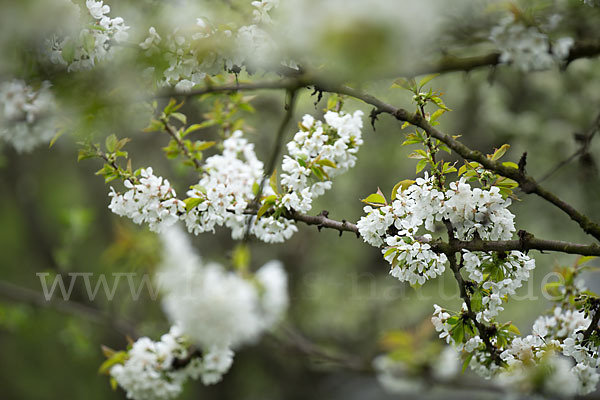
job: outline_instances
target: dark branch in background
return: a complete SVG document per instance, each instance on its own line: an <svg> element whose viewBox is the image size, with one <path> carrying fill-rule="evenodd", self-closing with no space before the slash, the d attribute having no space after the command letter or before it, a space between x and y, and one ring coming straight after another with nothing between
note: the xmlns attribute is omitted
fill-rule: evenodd
<svg viewBox="0 0 600 400"><path fill-rule="evenodd" d="M460 57L449 55L442 57L438 62L428 66L423 66L415 69L412 74L403 74L409 76L415 76L424 74L435 73L462 72L468 72L475 69L500 65L500 53L494 52L482 56ZM594 57L600 55L600 41L592 40L576 42L571 48L569 54L566 59L566 66L577 59Z"/></svg>
<svg viewBox="0 0 600 400"><path fill-rule="evenodd" d="M192 156L189 150L179 136L177 131L169 124L167 119L164 118L160 120L164 126L165 130L176 142L178 146L184 154L194 165L197 170L201 170L202 166L199 160Z"/></svg>
<svg viewBox="0 0 600 400"><path fill-rule="evenodd" d="M286 112L277 132L273 148L269 159L266 165L265 176L261 185L262 190L265 180L269 178L274 171L276 162L281 151L285 131L293 116L296 101L297 89L288 89L286 99L286 104L285 106Z"/></svg>
<svg viewBox="0 0 600 400"><path fill-rule="evenodd" d="M342 353L327 349L313 342L291 327L287 326L281 327L282 337L273 334L269 336L276 341L288 347L297 352L313 357L318 360L342 367L347 370L358 372L364 372L369 373L373 372L371 362L355 356L349 355L345 352Z"/></svg>
<svg viewBox="0 0 600 400"><path fill-rule="evenodd" d="M297 78L282 78L284 79L242 83L238 83L215 86L208 86L204 88L190 91L191 92L179 93L170 91L166 91L155 96L159 98L182 97L194 97L214 93L224 93L242 91L251 91L269 89L287 89L294 90L304 86L301 79ZM310 83L307 81L306 86Z"/></svg>
<svg viewBox="0 0 600 400"><path fill-rule="evenodd" d="M537 180L538 184L548 179L552 175L575 159L579 156L583 156L589 153L589 149L591 142L595 135L600 129L600 115L599 113L593 124L586 134L580 136L576 135L575 138L580 144L580 148L571 155L551 169L543 176Z"/></svg>
<svg viewBox="0 0 600 400"><path fill-rule="evenodd" d="M70 300L69 301L52 299L47 301L42 293L27 288L21 287L5 281L0 281L0 297L10 300L28 304L43 308L51 308L63 313L76 316L104 326L107 325L119 333L126 336L137 337L135 326L130 322L113 316L97 308Z"/></svg>
<svg viewBox="0 0 600 400"><path fill-rule="evenodd" d="M266 89L298 89L304 86L310 86L316 82L305 77L302 72L288 68L284 70L278 67L278 72L288 77L278 80L273 80L210 86L184 93L165 91L155 96L160 98L179 97L193 97L211 93L245 91L250 91ZM437 62L419 67L410 72L399 72L397 76L414 76L431 73L468 72L475 69L499 65L500 53L494 52L482 56L462 57L447 55L443 57ZM578 59L594 57L600 55L600 41L577 42L573 45L567 58L568 64Z"/></svg>

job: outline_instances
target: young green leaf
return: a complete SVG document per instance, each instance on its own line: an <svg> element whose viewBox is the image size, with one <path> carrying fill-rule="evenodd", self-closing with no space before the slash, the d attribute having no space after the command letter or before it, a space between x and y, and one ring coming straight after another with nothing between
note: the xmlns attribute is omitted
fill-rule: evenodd
<svg viewBox="0 0 600 400"><path fill-rule="evenodd" d="M392 201L396 199L397 197L398 189L401 193L402 192L416 182L413 180L407 179L399 182L394 186L391 193L391 197Z"/></svg>

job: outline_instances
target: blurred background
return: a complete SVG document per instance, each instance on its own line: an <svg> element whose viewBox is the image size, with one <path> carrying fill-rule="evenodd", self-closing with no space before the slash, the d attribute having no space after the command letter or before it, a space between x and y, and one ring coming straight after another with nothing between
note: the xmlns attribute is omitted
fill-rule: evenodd
<svg viewBox="0 0 600 400"><path fill-rule="evenodd" d="M124 279L110 301L102 290L91 300L83 279L75 280L68 303L56 295L46 302L40 276L50 282L61 274L67 286L73 273L90 273L93 287L102 273L112 285L114 273L135 273L133 282L139 289L145 274L152 274L161 259L159 241L152 232L108 211L110 184L94 174L102 165L100 160L77 161L78 141L102 139L110 134L133 139L127 146L134 168L152 166L156 174L167 177L180 194L195 181L194 172L176 160L166 160L161 149L170 141L165 133L142 131L151 117L146 88L140 81L140 58L124 49L119 57L90 71L71 73L36 61L41 36L61 19L55 1L0 2L0 80L18 79L53 82L64 132L49 149L45 144L28 153L19 153L7 143L0 150L0 399L125 399L124 392L111 390L107 378L97 373L103 359L101 344L117 349L127 346L127 336L157 338L170 327L157 298L144 289L136 300ZM289 275L291 306L281 329L236 353L234 365L221 384L208 387L189 382L181 399L210 398L216 399L403 398L386 392L369 369L373 358L389 349L390 338L395 338L417 355L437 337L430 320L434 303L454 310L460 307L456 285L449 273L416 290L388 275L389 268L379 251L354 236L298 224L299 231L285 244L272 245L251 241L252 267L256 269L272 258L282 260ZM551 170L582 147L577 138L593 129L600 107L600 63L595 58L574 60L568 67L525 73L509 66L486 67L467 72L447 72L430 82L453 111L440 118L441 128L472 148L488 154L505 143L512 145L504 159L516 162L527 151L527 171L551 190L596 221L600 221L600 182L597 168L600 140L593 140L588 148L549 176ZM485 41L503 10L496 1L458 2L450 8L445 1L368 2L349 1L281 2L281 40L289 44L286 55L332 73L391 104L412 109L410 92L390 88L394 79L449 52L456 55L487 54L495 49ZM333 189L317 200L312 213L328 209L331 219L357 221L363 213L360 199L380 188L386 195L399 180L416 178L414 161L406 158L413 148L401 146L405 132L393 118L381 114L373 129L367 118L370 108L357 100L345 99L345 111L364 110L363 144L355 168L334 180ZM131 28L129 42L141 43L150 25L178 26L186 14L214 20L243 21L252 11L245 1L141 1L113 1L111 16L122 16ZM565 214L540 199L518 192L512 208L518 227L539 237L585 243L592 242ZM538 263L531 280L507 305L499 320L511 320L526 335L534 319L551 305L541 290L555 267L575 263L576 256L532 253ZM284 111L284 92L258 90L249 101L255 111L239 111L260 159L267 158ZM542 16L562 11L561 29L577 39L600 40L597 9L566 1L549 1L540 6ZM203 258L229 265L235 244L226 229L192 238L195 247ZM496 398L495 392L474 390L485 384L466 373L464 390L428 385L421 398ZM313 89L301 90L294 120L298 122L304 113L321 116L329 96L311 95ZM190 123L202 123L218 96L188 99L183 109ZM276 74L259 70L252 76L242 70L239 80L277 78ZM215 127L194 132L197 139L209 140L219 136ZM600 282L596 273L587 273L586 284L594 291ZM334 24L330 16L343 12L347 17ZM237 78L224 71L219 79L230 82ZM293 122L285 134L289 141L295 131ZM523 2L523 9L543 2ZM462 163L454 154L443 158Z"/></svg>

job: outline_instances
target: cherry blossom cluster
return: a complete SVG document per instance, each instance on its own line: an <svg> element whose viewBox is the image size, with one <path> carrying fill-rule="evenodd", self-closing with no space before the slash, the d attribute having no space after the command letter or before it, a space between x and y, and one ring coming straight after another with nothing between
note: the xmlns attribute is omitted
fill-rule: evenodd
<svg viewBox="0 0 600 400"><path fill-rule="evenodd" d="M178 27L163 39L154 26L149 28L148 35L139 45L149 57L158 54L162 56L169 67L161 71L157 71L152 67L146 71L147 74L156 76L158 87L172 87L181 92L188 92L195 86L204 82L206 75L214 75L219 73L224 69L231 71L270 55L275 47L274 41L267 32L255 24L235 28L227 25L216 27L204 18L197 18L191 34L187 34ZM275 1L271 0L253 1L255 20L270 21L268 12L276 6ZM218 51L214 49L214 43L222 43Z"/></svg>
<svg viewBox="0 0 600 400"><path fill-rule="evenodd" d="M276 261L268 262L253 275L245 276L226 270L222 265L215 263L203 263L199 256L194 252L182 231L172 229L162 235L165 250L163 265L157 276L157 282L163 295L163 306L170 319L181 328L192 341L203 349L209 349L213 346L237 348L242 345L254 342L266 331L272 328L282 317L288 307L287 280L285 272L280 262Z"/></svg>
<svg viewBox="0 0 600 400"><path fill-rule="evenodd" d="M578 376L574 373L572 361L552 351L544 352L542 356L529 353L529 346L516 345L516 351L523 351L517 354L524 358L524 362L513 363L507 368L501 370L495 379L505 390L514 395L522 393L535 393L542 396L539 398L558 398L562 399L575 397L579 391Z"/></svg>
<svg viewBox="0 0 600 400"><path fill-rule="evenodd" d="M151 167L141 170L139 182L135 183L128 179L124 181L124 185L128 190L123 194L117 192L111 186L109 210L120 216L125 216L131 219L137 224L147 223L151 231L160 232L172 225L179 220L179 216L185 212L185 204L176 198L176 192L171 186L168 180L162 178L154 175Z"/></svg>
<svg viewBox="0 0 600 400"><path fill-rule="evenodd" d="M225 39L231 36L231 30L220 34L216 33L202 18L197 18L194 32L188 37L177 28L172 33L165 35L164 41L154 26L149 28L149 36L138 45L147 52L148 57L158 54L164 58L168 66L164 71L160 71L158 78L158 87L170 86L181 92L188 92L197 84L202 83L207 73L215 74L221 71L226 62L215 50L201 50L203 46L198 46L198 42L203 40L216 39L216 35L222 35ZM155 68L150 68L147 73L156 74ZM234 65L230 64L229 69Z"/></svg>
<svg viewBox="0 0 600 400"><path fill-rule="evenodd" d="M14 80L0 83L0 138L10 144L19 152L28 152L40 144L47 143L55 136L56 131L54 114L55 110L54 97L50 89L51 84L45 80L37 90L21 80Z"/></svg>
<svg viewBox="0 0 600 400"><path fill-rule="evenodd" d="M302 128L287 146L290 155L286 155L283 161L281 180L283 192L276 194L271 185L264 185L261 195L265 200L270 198L275 209L281 210L278 216L275 212L256 217L247 213L253 204L264 175L263 163L257 159L253 144L248 142L240 131L236 131L223 142L223 151L208 158L203 167L199 182L188 191L185 202L176 198L176 193L167 180L153 175L152 168L142 169L140 182L125 181L126 192L122 195L111 188L109 208L118 215L129 217L137 224L148 223L151 230L159 232L180 219L184 221L189 232L197 235L204 232L214 232L217 226L224 226L231 229L233 239L242 239L247 232L268 243L280 243L290 238L297 230L295 222L280 215L282 210L308 212L311 208L313 199L332 186L331 179L355 165L357 149L361 146L362 112L358 111L353 114L329 112L325 115L325 122L315 120L308 115L304 116Z"/></svg>
<svg viewBox="0 0 600 400"><path fill-rule="evenodd" d="M512 385L515 381L519 381L521 386L531 383L531 379L527 380L527 376L532 374L532 369L541 368L550 360L554 360L554 364L560 363L555 374L547 378L547 383L553 387L561 397L571 397L577 394L584 395L595 390L596 386L600 379L597 369L600 363L595 355L599 349L590 341L586 342L583 337L583 333L588 327L591 321L584 316L582 312L557 306L553 310L551 315L541 316L534 322L532 334L522 338L515 338L507 348L501 353L501 357L509 366L508 371L503 371L499 378ZM563 385L560 390L556 389L553 382L558 379L571 382L568 386ZM558 370L562 371L559 377Z"/></svg>
<svg viewBox="0 0 600 400"><path fill-rule="evenodd" d="M135 400L172 399L180 395L184 383L189 379L201 379L205 385L218 383L233 364L233 349L258 340L262 333L273 328L283 317L288 307L287 278L281 263L277 261L268 262L254 274L230 272L218 263L203 263L200 257L193 249L184 231L172 226L161 235L163 246L163 261L156 279L162 295L163 305L165 311L174 324L169 333L162 336L161 341L155 342L145 337L136 341L124 358L110 369L110 374L127 393L127 397Z"/></svg>
<svg viewBox="0 0 600 400"><path fill-rule="evenodd" d="M444 220L450 222L458 239L469 240L477 236L482 239L509 239L514 231L514 215L506 208L511 204L509 199L503 199L496 186L489 189L472 188L463 178L450 184L450 189L443 192L435 187L434 178L426 175L407 188L397 192L395 200L389 205L369 205L364 208L366 216L361 218L357 224L359 231L365 242L377 247L383 246L384 257L392 266L390 273L402 281L422 285L428 279L441 275L444 271L447 260L445 255L434 252L428 242L432 241L430 233L420 234L421 227L430 232L435 232L435 223ZM526 279L524 275L518 274L519 280ZM505 267L512 270L512 264Z"/></svg>
<svg viewBox="0 0 600 400"><path fill-rule="evenodd" d="M109 371L111 376L126 392L128 398L136 400L157 400L174 399L180 395L187 380L201 378L205 385L217 383L233 364L233 352L228 348L214 346L201 355L191 354L189 341L178 326L173 326L168 333L163 335L160 340L155 342L146 337L139 338L127 353L124 362L114 365ZM176 360L188 360L185 366L177 366Z"/></svg>
<svg viewBox="0 0 600 400"><path fill-rule="evenodd" d="M354 166L356 161L356 154L363 143L361 136L363 111L356 111L352 114L348 114L329 111L324 115L325 123L315 119L308 114L303 117L299 130L291 141L287 144L288 154L283 157L281 181L285 193L281 199L281 205L288 210L293 210L304 213L310 211L313 199L321 195L333 185L331 179L345 172ZM315 167L320 168L324 176L316 176L314 171Z"/></svg>
<svg viewBox="0 0 600 400"><path fill-rule="evenodd" d="M506 253L471 252L463 250L463 266L470 280L481 286L482 305L476 316L477 321L489 323L504 309L502 305L503 299L510 295L514 295L519 287L529 279L530 273L535 267L535 261L520 251L513 251Z"/></svg>
<svg viewBox="0 0 600 400"><path fill-rule="evenodd" d="M223 152L212 156L207 159L199 182L187 192L187 196L192 199L197 199L198 204L182 217L189 231L196 235L203 232L214 232L215 226L226 226L232 230L232 237L236 239L242 238L248 223L248 216L244 213L255 196L254 189L263 177L263 163L257 159L253 145L244 138L241 131L235 131L232 136L223 142Z"/></svg>
<svg viewBox="0 0 600 400"><path fill-rule="evenodd" d="M81 20L81 28L76 32L59 32L46 41L46 51L51 62L58 65L67 67L67 71L77 71L91 69L99 62L110 58L115 50L112 42L120 43L127 40L129 27L125 23L123 18L119 17L112 18L107 15L110 11L110 6L101 1L93 0L86 0L86 13L82 18L79 6L72 4L74 17Z"/></svg>
<svg viewBox="0 0 600 400"><path fill-rule="evenodd" d="M544 70L563 63L568 56L570 49L574 42L573 38L567 37L563 37L551 42L548 36L537 27L524 25L521 21L517 21L512 14L501 20L499 24L491 30L490 39L501 53L500 58L500 63L512 63L518 68L523 71Z"/></svg>
<svg viewBox="0 0 600 400"><path fill-rule="evenodd" d="M455 329L467 308L464 303L461 314L452 313L434 304L434 313L432 321L441 338L464 354L468 354L470 358L469 367L482 377L493 378L510 392L530 393L535 392L539 394L564 398L571 398L577 395L584 395L594 391L600 379L597 369L600 364L597 357L598 349L593 340L585 340L584 334L591 322L591 318L586 318L583 312L575 309L572 303L567 300L560 305L555 306L549 314L538 317L533 325L532 333L526 336L509 338L501 345L496 337L491 337L491 344L498 347L500 351L499 356L505 366L500 366L492 361L483 341L473 328L465 330L465 335L455 336ZM576 297L585 290L578 282L574 287Z"/></svg>

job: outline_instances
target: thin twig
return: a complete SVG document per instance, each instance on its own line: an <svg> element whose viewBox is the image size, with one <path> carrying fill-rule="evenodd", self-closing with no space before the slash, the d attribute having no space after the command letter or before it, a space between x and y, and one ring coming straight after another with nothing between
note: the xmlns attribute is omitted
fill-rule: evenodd
<svg viewBox="0 0 600 400"><path fill-rule="evenodd" d="M265 183L273 173L275 169L275 165L281 151L284 135L288 125L293 116L296 101L297 89L288 89L286 93L286 103L285 105L286 111L277 131L272 151L266 166L265 173L260 182L258 190L252 203L251 202L251 207L258 207ZM251 216L248 221L244 238L248 239L252 224L254 219Z"/></svg>
<svg viewBox="0 0 600 400"><path fill-rule="evenodd" d="M0 297L14 301L25 303L43 308L51 308L63 313L73 315L84 318L92 322L102 325L107 324L121 334L136 337L136 330L134 325L130 322L120 318L115 318L106 312L96 308L77 302L71 300L63 301L53 299L47 300L42 293L4 281L0 281Z"/></svg>
<svg viewBox="0 0 600 400"><path fill-rule="evenodd" d="M600 114L595 118L595 119L593 124L588 131L581 140L580 148L571 155L564 160L559 163L540 178L537 180L538 184L546 180L555 173L563 167L567 165L576 158L580 155L585 154L589 151L589 147L591 142L598 130L600 130Z"/></svg>
<svg viewBox="0 0 600 400"><path fill-rule="evenodd" d="M165 127L165 131L175 140L178 146L184 154L194 165L197 170L201 170L202 166L198 159L192 156L188 149L182 140L179 136L178 132L169 124L166 118L162 118L161 121Z"/></svg>

